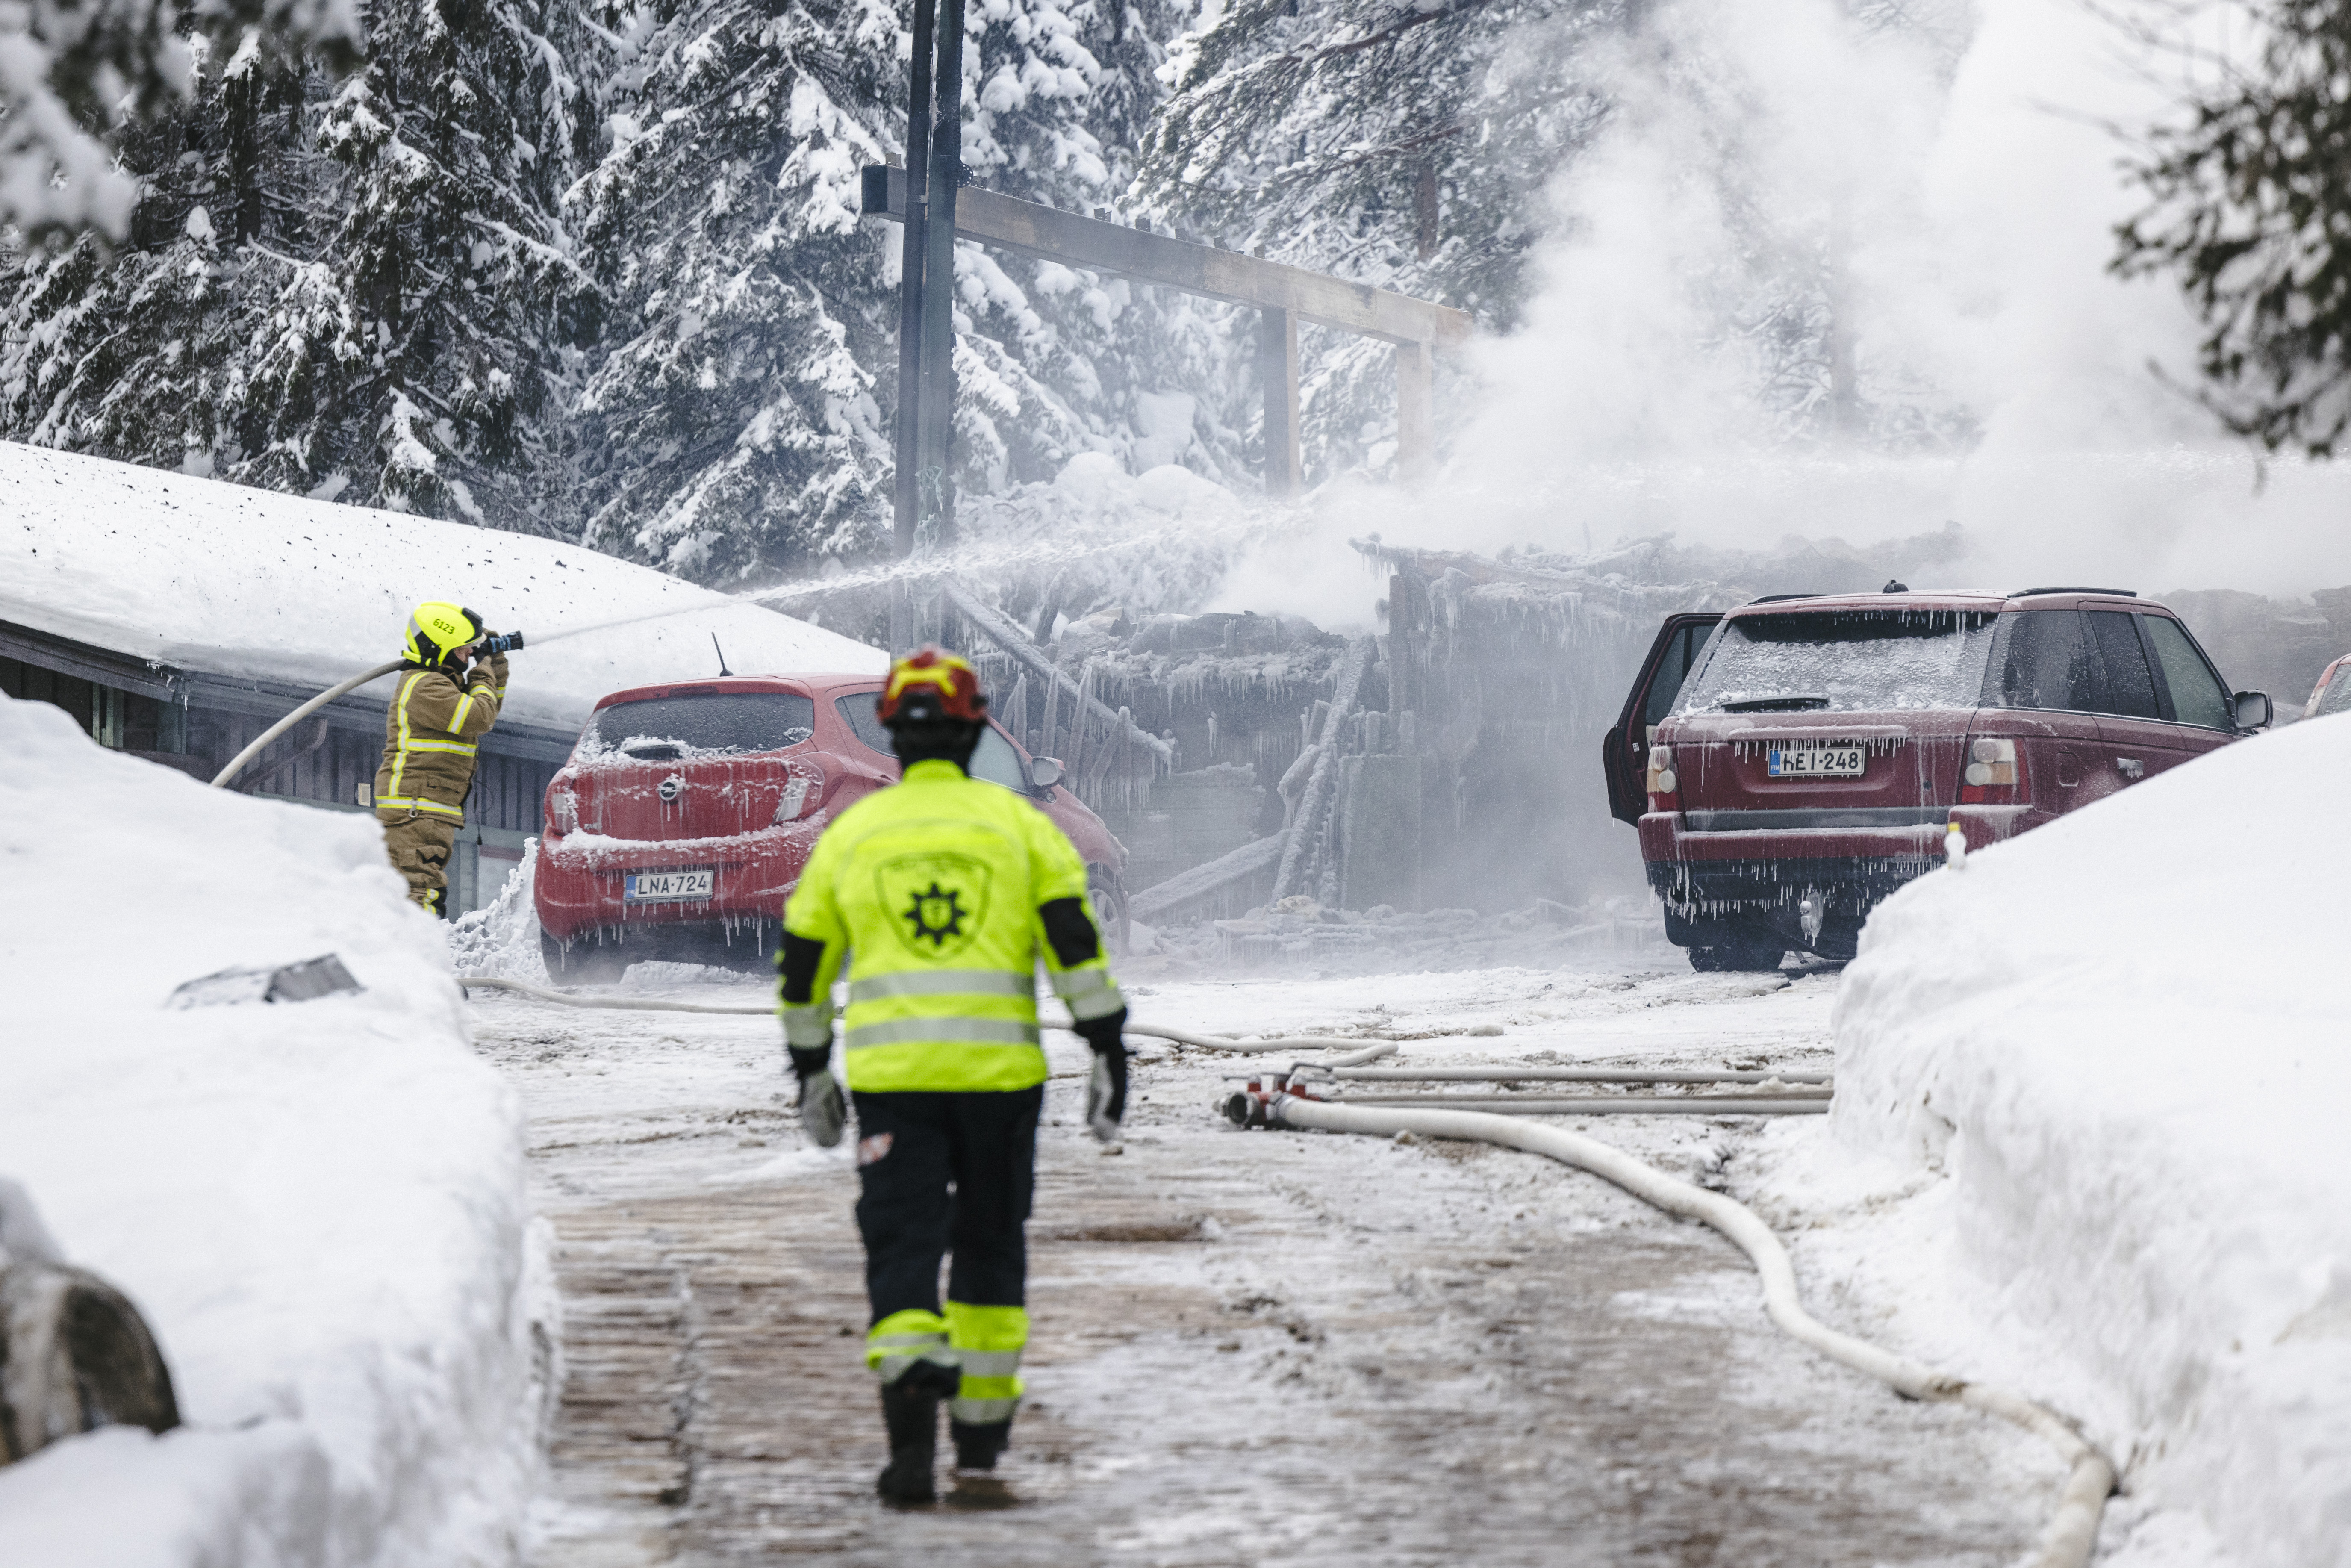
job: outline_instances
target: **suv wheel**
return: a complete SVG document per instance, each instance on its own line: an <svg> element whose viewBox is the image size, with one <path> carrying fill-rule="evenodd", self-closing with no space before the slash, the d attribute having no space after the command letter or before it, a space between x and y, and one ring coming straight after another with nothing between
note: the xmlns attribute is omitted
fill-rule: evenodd
<svg viewBox="0 0 2351 1568"><path fill-rule="evenodd" d="M1786 949L1765 939L1743 938L1733 942L1714 946L1694 946L1687 949L1693 969L1701 972L1769 972L1780 969Z"/></svg>
<svg viewBox="0 0 2351 1568"><path fill-rule="evenodd" d="M591 932L568 944L542 929L539 939L543 961L551 982L559 985L616 985L634 958L618 941L598 941Z"/></svg>
<svg viewBox="0 0 2351 1568"><path fill-rule="evenodd" d="M1120 874L1101 864L1088 864L1088 896L1092 910L1113 955L1123 956L1129 951L1130 932L1126 894Z"/></svg>

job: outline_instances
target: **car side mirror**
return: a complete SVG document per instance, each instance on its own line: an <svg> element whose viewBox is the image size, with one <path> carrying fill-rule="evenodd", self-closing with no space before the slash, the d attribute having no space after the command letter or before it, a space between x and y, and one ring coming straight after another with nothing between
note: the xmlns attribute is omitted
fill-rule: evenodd
<svg viewBox="0 0 2351 1568"><path fill-rule="evenodd" d="M2273 706L2267 694L2260 692L2237 692L2232 698L2232 708L2235 726L2241 731L2252 731L2268 727L2273 720Z"/></svg>
<svg viewBox="0 0 2351 1568"><path fill-rule="evenodd" d="M1040 791L1049 790L1062 781L1067 774L1062 762L1055 758L1033 758L1029 763L1029 771L1031 787Z"/></svg>

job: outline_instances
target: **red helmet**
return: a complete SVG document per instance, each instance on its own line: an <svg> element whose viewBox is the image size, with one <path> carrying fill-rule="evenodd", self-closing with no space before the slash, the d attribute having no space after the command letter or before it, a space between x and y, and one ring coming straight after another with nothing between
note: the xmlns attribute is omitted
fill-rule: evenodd
<svg viewBox="0 0 2351 1568"><path fill-rule="evenodd" d="M876 715L885 726L902 720L947 719L974 724L983 722L987 702L980 688L977 669L967 661L927 643L919 650L894 662L886 685L876 703Z"/></svg>

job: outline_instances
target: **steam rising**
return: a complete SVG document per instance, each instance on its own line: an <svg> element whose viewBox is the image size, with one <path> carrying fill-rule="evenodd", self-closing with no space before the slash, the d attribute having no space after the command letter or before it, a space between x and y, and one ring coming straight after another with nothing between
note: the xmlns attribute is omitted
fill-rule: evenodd
<svg viewBox="0 0 2351 1568"><path fill-rule="evenodd" d="M1667 0L1638 31L1590 62L1620 108L1600 142L1562 170L1551 192L1553 233L1522 330L1482 342L1470 367L1479 387L1440 481L1417 496L1353 481L1330 486L1315 499L1326 541L1379 528L1391 543L1488 550L1529 542L1576 553L1670 529L1681 541L1758 549L1792 534L1868 544L1960 523L1971 548L1949 586L2090 582L2155 591L2220 586L2293 595L2351 580L2351 475L2286 457L2263 462L2148 366L2189 374L2197 327L2175 287L2109 276L2113 226L2136 206L2121 173L2126 132L2178 111L2189 45L2247 58L2248 40L2225 32L2226 13L2138 12L2175 30L2152 43L2077 0L1987 0L1928 25L1827 0ZM1280 605L1334 622L1361 619L1364 584L1343 573L1301 585L1295 540L1237 570L1219 602Z"/></svg>

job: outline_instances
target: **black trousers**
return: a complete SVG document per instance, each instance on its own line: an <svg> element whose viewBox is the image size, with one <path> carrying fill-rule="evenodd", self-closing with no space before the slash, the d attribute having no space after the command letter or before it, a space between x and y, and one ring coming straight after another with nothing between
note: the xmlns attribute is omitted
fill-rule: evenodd
<svg viewBox="0 0 2351 1568"><path fill-rule="evenodd" d="M872 1322L902 1311L940 1312L939 1276L942 1258L952 1253L947 1298L972 1305L1025 1306L1025 1226L1033 1204L1035 1142L1044 1088L1006 1092L855 1092L861 1195L855 1210L865 1249Z"/></svg>

